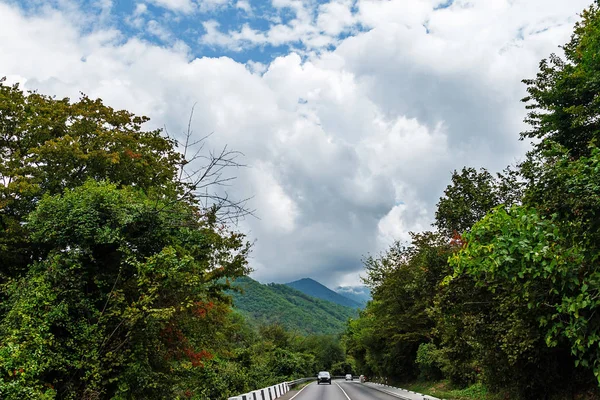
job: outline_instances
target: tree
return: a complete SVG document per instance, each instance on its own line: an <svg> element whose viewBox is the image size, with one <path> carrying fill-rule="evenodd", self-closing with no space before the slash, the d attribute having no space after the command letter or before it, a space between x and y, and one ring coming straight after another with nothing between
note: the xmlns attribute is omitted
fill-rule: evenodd
<svg viewBox="0 0 600 400"><path fill-rule="evenodd" d="M533 138L544 139L535 146L539 150L545 148L552 140L569 150L571 156L576 157L589 154L588 145L593 139L597 141L600 130L600 99L597 95L600 91L600 66L598 62L598 49L600 45L600 14L599 2L595 1L593 5L582 12L582 20L577 23L570 41L563 47L565 58L552 54L549 59L542 60L536 78L522 80L527 86L528 96L523 99L530 111L526 120L532 129L521 134L521 138Z"/></svg>
<svg viewBox="0 0 600 400"><path fill-rule="evenodd" d="M126 111L117 111L97 100L83 96L78 102L72 103L67 98L58 100L35 92L26 94L17 85L5 87L0 79L0 278L15 276L25 272L27 265L37 257L34 250L27 243L27 233L23 223L28 214L33 211L41 197L46 194L53 195L81 185L89 179L101 180L106 179L121 186L133 186L148 192L157 192L157 196L181 192L185 189L175 179L179 167L183 162L182 155L176 151L174 141L162 136L160 131L144 131L141 127L149 118L136 116Z"/></svg>
<svg viewBox="0 0 600 400"><path fill-rule="evenodd" d="M517 206L510 209L499 207L475 225L465 236L466 245L450 259L455 271L449 281L465 276L473 278L476 287L491 294L490 302L484 305L485 314L480 315L482 325L473 331L471 338L481 349L479 358L487 373L488 382L511 387L510 379L520 395L526 396L556 390L559 386L573 381L577 375L585 379L592 376L583 370L575 371L575 365L591 366L597 374L598 356L595 349L598 335L594 316L597 305L596 294L596 272L589 271L585 261L585 251L579 244L574 243L555 220L540 217L534 209ZM577 362L571 357L570 352L578 358Z"/></svg>
<svg viewBox="0 0 600 400"><path fill-rule="evenodd" d="M24 93L18 85L6 86L0 78L0 280L25 273L29 263L37 257L34 250L27 243L27 233L23 223L28 214L33 211L42 196L62 193L66 189L78 187L89 179L98 181L107 180L121 187L132 186L158 197L195 204L205 214L211 214L222 223L232 222L253 212L245 207L245 200L232 199L221 189L235 178L225 172L243 165L236 160L241 154L225 147L220 151L205 151L205 137L195 140L189 125L184 144L166 136L162 130L145 131L142 127L150 118L137 116L125 110L116 110L84 95L74 103L67 98L57 99L34 92Z"/></svg>
<svg viewBox="0 0 600 400"><path fill-rule="evenodd" d="M451 178L452 182L448 185L438 203L436 209L434 226L448 237L468 231L472 225L478 221L494 207L500 204L515 204L520 201L522 193L522 183L519 178L518 172L510 168L506 168L503 174L498 174L497 179L484 169L478 170L465 167L460 172L454 171Z"/></svg>
<svg viewBox="0 0 600 400"><path fill-rule="evenodd" d="M396 242L388 251L377 258L370 257L365 260L367 275L364 282L370 287L373 299L361 314L359 319L350 322L346 339L348 351L357 361L357 366L377 375L403 379L415 378L420 372L415 363L416 356L419 346L432 340L433 321L429 317L427 309L432 306L439 281L449 272L447 259L451 246L443 235L428 232L413 235L412 245L406 247Z"/></svg>
<svg viewBox="0 0 600 400"><path fill-rule="evenodd" d="M0 398L69 398L126 397L159 398L191 397L191 393L211 393L208 366L227 371L233 389L246 387L245 371L236 360L229 340L239 325L232 322L229 297L224 294L229 280L247 273L248 242L225 222L245 213L244 206L210 190L230 180L222 175L227 167L238 166L235 153L226 149L216 153L186 155L177 151L178 142L163 135L162 130L144 131L141 126L149 119L123 111L117 111L85 96L76 102L23 91L17 86L4 86L0 80L0 363ZM185 141L184 153L200 142L195 142Z"/></svg>
<svg viewBox="0 0 600 400"><path fill-rule="evenodd" d="M220 350L215 339L222 316L229 308L221 301L222 277L243 275L246 271L247 248L242 235L224 232L206 216L199 215L196 209L185 203L175 203L146 196L140 189L118 187L109 183L89 181L80 187L68 190L62 195L44 196L27 221L32 242L39 250L39 259L34 262L25 276L10 283L7 288L7 312L0 324L0 391L10 398L28 392L49 395L54 391L60 398L119 397L127 393L146 398L174 397L177 379L189 368L200 368Z"/></svg>

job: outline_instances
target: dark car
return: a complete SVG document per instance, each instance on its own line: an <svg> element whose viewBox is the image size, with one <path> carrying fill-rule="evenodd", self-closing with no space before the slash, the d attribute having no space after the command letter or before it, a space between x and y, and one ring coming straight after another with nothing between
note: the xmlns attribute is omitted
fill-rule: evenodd
<svg viewBox="0 0 600 400"><path fill-rule="evenodd" d="M322 371L318 373L317 378L317 384L326 383L330 384L331 386L331 377L329 372L325 371Z"/></svg>

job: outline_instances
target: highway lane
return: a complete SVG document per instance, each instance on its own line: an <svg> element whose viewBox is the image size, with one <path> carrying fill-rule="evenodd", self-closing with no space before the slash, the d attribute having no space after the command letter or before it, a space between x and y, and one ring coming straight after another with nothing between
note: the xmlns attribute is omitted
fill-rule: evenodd
<svg viewBox="0 0 600 400"><path fill-rule="evenodd" d="M398 398L362 385L357 381L334 380L331 385L324 384L318 385L314 382L308 385L298 393L290 392L284 398L296 400L398 400ZM288 397L290 393L295 393Z"/></svg>

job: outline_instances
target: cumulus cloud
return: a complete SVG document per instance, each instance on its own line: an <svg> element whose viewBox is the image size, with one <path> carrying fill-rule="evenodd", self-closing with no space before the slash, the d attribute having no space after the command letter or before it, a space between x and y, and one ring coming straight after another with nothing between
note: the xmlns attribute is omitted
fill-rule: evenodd
<svg viewBox="0 0 600 400"><path fill-rule="evenodd" d="M252 8L250 2L247 0L238 0L235 5L235 7L244 11L249 14L252 12Z"/></svg>
<svg viewBox="0 0 600 400"><path fill-rule="evenodd" d="M149 2L155 5L177 12L188 13L192 12L195 8L195 3L191 0L149 0Z"/></svg>
<svg viewBox="0 0 600 400"><path fill-rule="evenodd" d="M352 9L354 0L332 0L331 2L319 5L314 2L295 0L272 0L274 15L269 14L265 17L269 22L269 28L265 30L255 29L246 24L238 28L221 31L218 25L205 26L207 32L199 39L204 44L220 46L229 50L240 51L245 48L268 45L272 46L293 45L301 44L307 51L323 49L339 41L338 36L352 27L356 22ZM238 8L246 9L246 2L237 2ZM290 15L294 16L283 21L282 15Z"/></svg>
<svg viewBox="0 0 600 400"><path fill-rule="evenodd" d="M254 196L250 203L261 219L245 219L239 227L257 241L251 261L259 280L284 282L307 276L318 277L331 286L357 284L362 256L380 251L394 240L408 240L408 232L428 229L436 202L454 169L467 165L498 170L523 155L526 145L517 140L525 111L519 101L525 91L519 79L534 75L539 61L567 40L578 13L589 0L489 0L444 2L433 0L333 0L325 4L296 0L272 0L271 22L265 26L245 22L232 29L216 14L195 22L204 26L200 44L244 53L254 46L291 46L269 59L238 62L228 57L204 57L196 42L186 42L148 7L140 5L122 19L161 38L160 44L127 35L123 26L89 15L94 24L81 23L72 16L85 11L75 7L27 11L17 2L0 1L0 74L46 94L76 97L81 90L114 106L153 117L148 128L167 126L172 135L183 131L193 103L197 103L192 127L199 136L214 132L207 145L216 149L226 144L243 152L249 168L231 172L239 177L231 193L240 198ZM251 2L152 0L151 4L182 14L198 11L202 4L247 10ZM104 0L104 14L115 10Z"/></svg>

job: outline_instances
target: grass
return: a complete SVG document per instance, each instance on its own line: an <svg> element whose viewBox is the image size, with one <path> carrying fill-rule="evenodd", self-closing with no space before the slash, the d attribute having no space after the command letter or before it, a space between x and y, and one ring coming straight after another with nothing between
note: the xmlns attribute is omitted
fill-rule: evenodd
<svg viewBox="0 0 600 400"><path fill-rule="evenodd" d="M308 382L304 382L297 385L292 388L291 387L291 391L298 391L300 390L305 386L315 381L306 381Z"/></svg>
<svg viewBox="0 0 600 400"><path fill-rule="evenodd" d="M412 391L446 400L500 400L515 399L506 392L502 393L491 393L483 384L479 383L474 384L466 388L460 389L453 387L449 382L445 381L419 381L395 385ZM571 393L567 389L567 393L555 393L549 398L555 400L598 400L600 392L596 386L591 388L582 388L576 393Z"/></svg>
<svg viewBox="0 0 600 400"><path fill-rule="evenodd" d="M453 388L448 381L439 381L435 382L423 381L414 382L400 385L402 388L443 399L450 400L500 400L504 398L500 395L490 393L483 384L477 383L466 388L460 389Z"/></svg>

